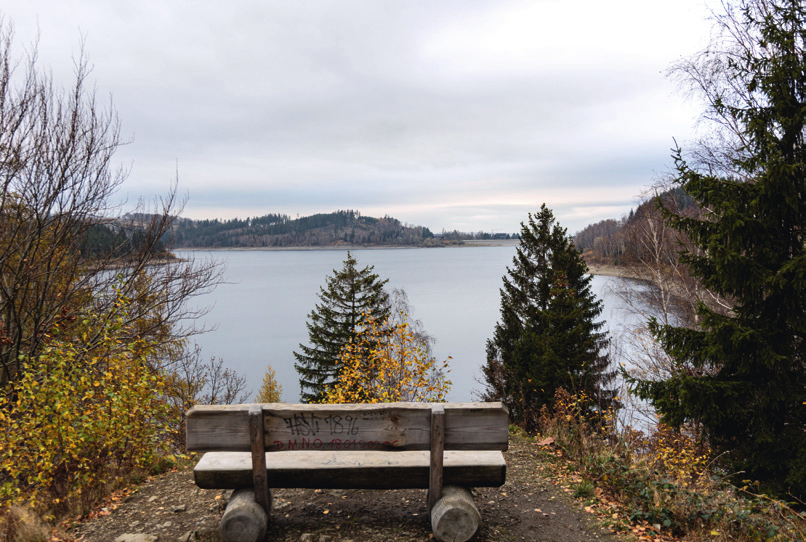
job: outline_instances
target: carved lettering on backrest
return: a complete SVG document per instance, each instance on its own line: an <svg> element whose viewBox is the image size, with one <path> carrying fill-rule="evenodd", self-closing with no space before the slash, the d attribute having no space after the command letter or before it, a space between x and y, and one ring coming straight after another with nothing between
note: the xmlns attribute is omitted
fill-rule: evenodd
<svg viewBox="0 0 806 542"><path fill-rule="evenodd" d="M267 452L303 450L344 450L359 451L430 450L431 405L420 403L393 403L384 405L313 405L271 404L251 405L259 407L264 417L264 446ZM445 403L444 440L446 450L507 450L507 411L500 403ZM251 449L247 411L250 405L215 406L195 406L187 414L187 446L190 451L247 451Z"/></svg>

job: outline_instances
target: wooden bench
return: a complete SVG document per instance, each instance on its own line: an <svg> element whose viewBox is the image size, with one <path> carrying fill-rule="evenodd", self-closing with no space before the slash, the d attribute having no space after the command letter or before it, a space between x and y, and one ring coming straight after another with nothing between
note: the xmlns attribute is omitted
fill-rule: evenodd
<svg viewBox="0 0 806 542"><path fill-rule="evenodd" d="M187 412L187 446L189 451L206 452L194 469L195 483L203 489L235 489L221 522L221 534L225 542L251 542L262 540L270 517L271 495L269 488L366 489L390 489L417 488L428 489L427 502L434 533L439 540L464 541L475 535L482 521L468 488L501 486L505 483L506 467L502 452L508 448L508 412L501 403L404 403L328 405L272 403L266 404L215 406L195 406Z"/></svg>

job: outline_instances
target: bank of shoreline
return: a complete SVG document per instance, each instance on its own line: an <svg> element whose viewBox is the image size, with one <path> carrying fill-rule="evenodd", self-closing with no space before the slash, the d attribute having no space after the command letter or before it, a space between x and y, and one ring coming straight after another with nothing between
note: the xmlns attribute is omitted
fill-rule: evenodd
<svg viewBox="0 0 806 542"><path fill-rule="evenodd" d="M591 264L587 264L591 275L605 276L637 279L638 277L631 273L629 268L620 266L596 264Z"/></svg>

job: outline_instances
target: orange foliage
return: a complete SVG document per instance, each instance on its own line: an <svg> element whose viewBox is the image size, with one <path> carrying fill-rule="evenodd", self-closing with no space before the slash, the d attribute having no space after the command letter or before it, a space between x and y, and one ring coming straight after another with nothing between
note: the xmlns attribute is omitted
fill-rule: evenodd
<svg viewBox="0 0 806 542"><path fill-rule="evenodd" d="M425 342L414 334L409 323L404 318L402 322L394 322L389 318L379 322L365 313L363 326L354 341L350 341L342 348L337 365L339 369L337 379L328 389L323 403L375 403L405 401L419 401L438 402L443 401L452 383L446 377L449 359L439 363L430 353Z"/></svg>

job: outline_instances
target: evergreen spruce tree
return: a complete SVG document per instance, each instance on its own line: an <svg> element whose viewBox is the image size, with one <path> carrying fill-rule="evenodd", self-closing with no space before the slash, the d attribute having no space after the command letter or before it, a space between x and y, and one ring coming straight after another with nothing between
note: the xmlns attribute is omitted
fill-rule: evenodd
<svg viewBox="0 0 806 542"><path fill-rule="evenodd" d="M369 266L359 270L355 267L357 262L348 251L343 268L339 271L333 270L333 275L326 278L326 287L320 287L319 301L309 315L307 324L310 346L300 344L300 353L294 351L295 367L300 376L301 398L302 402L318 402L325 396L327 386L333 382L337 372L336 362L343 346L348 342L356 339L356 328L368 314L377 321L383 321L390 313L389 295L383 288L389 280L382 280L373 272L374 266Z"/></svg>
<svg viewBox="0 0 806 542"><path fill-rule="evenodd" d="M544 205L536 216L529 215L528 223L521 225L520 244L501 291L501 321L495 326L494 337L487 342L487 363L483 370L487 385L486 400L500 400L509 407L511 420L530 430L535 430L540 410L545 405L553 407L555 391L561 387L572 393L588 396L587 408L591 410L607 408L613 404L615 391L604 389L615 375L609 369L609 358L605 353L608 343L605 333L600 331L605 323L595 321L602 311L602 304L592 293L586 265L566 234L566 230L556 224L552 211Z"/></svg>
<svg viewBox="0 0 806 542"><path fill-rule="evenodd" d="M692 240L698 249L682 255L704 286L734 303L731 311L723 316L700 304L698 330L653 324L653 332L681 370L666 381L633 381L640 396L651 401L666 423L678 425L690 419L699 423L715 451L731 462L732 472L742 471L740 479L766 480L769 489L806 496L806 259L804 236L806 224L806 106L806 13L802 0L745 0L716 19L725 39L682 68L711 105L704 116L717 120L731 138L722 137L718 141L736 141L727 162L706 164L698 171L677 154L677 182L706 212L702 217L685 217L666 211L669 222ZM710 153L697 153L697 157L719 157L721 149L710 149Z"/></svg>

